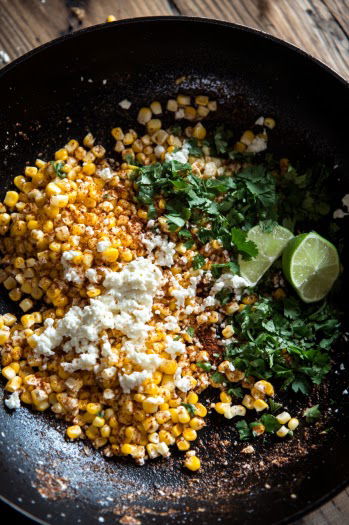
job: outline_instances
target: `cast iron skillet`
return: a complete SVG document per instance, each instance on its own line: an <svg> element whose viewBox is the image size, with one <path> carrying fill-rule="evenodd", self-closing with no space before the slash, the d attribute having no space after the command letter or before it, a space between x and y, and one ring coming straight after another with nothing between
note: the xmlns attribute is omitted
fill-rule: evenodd
<svg viewBox="0 0 349 525"><path fill-rule="evenodd" d="M310 164L317 159L335 167L330 190L335 208L348 190L347 181L349 158L345 126L348 113L348 86L341 78L322 64L290 45L254 30L223 22L180 17L127 20L94 27L60 38L33 51L4 68L0 74L0 169L3 193L10 185L10 180L21 171L27 161L32 162L39 154L46 158L73 136L80 140L89 129L111 149L110 128L116 125L133 126L138 107L155 99L164 100L179 93L206 93L218 100L220 109L211 120L232 122L237 133L247 128L261 115L273 115L279 124L270 144L272 152ZM338 407L339 429L327 438L318 436L319 447L311 446L302 451L302 437L288 450L278 443L268 449L260 448L252 458L240 454L240 448L230 444L236 437L231 424L217 425L213 416L211 426L202 432L198 449L204 460L203 472L192 474L184 472L176 458L151 462L141 468L122 460L106 459L83 444L69 443L64 438L63 425L49 416L33 413L24 407L11 414L0 402L0 491L2 499L41 522L64 525L74 523L94 524L99 522L114 523L121 518L121 523L200 523L255 524L285 522L310 510L338 492L349 480L349 455L347 451L348 417L341 392L346 385L345 373L341 372L332 381L334 408ZM14 309L3 292L0 303L2 312ZM127 113L117 105L125 97L132 102L131 110ZM226 446L216 446L217 434ZM180 85L174 81L181 76L187 77Z"/></svg>

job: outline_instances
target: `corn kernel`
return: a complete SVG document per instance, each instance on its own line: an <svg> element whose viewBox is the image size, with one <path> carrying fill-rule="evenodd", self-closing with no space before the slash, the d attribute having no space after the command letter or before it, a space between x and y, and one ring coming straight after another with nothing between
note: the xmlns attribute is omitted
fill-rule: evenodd
<svg viewBox="0 0 349 525"><path fill-rule="evenodd" d="M192 471L196 471L200 469L201 464L200 460L197 456L193 455L185 458L184 465L185 467Z"/></svg>
<svg viewBox="0 0 349 525"><path fill-rule="evenodd" d="M16 376L16 372L11 366L7 366L3 368L1 372L4 377L8 380L12 379Z"/></svg>
<svg viewBox="0 0 349 525"><path fill-rule="evenodd" d="M81 427L78 425L74 425L67 428L66 431L67 436L71 439L77 439L82 433Z"/></svg>
<svg viewBox="0 0 349 525"><path fill-rule="evenodd" d="M285 437L289 432L289 431L286 426L281 426L279 430L276 433L278 437Z"/></svg>
<svg viewBox="0 0 349 525"><path fill-rule="evenodd" d="M7 192L4 199L4 203L6 206L13 207L16 205L19 199L19 195L17 192L13 191L7 191Z"/></svg>
<svg viewBox="0 0 349 525"><path fill-rule="evenodd" d="M282 425L284 425L288 423L291 419L291 417L289 413L285 411L276 416L277 421Z"/></svg>
<svg viewBox="0 0 349 525"><path fill-rule="evenodd" d="M289 430L293 431L297 428L299 424L299 420L296 418L292 418L288 421L288 425Z"/></svg>

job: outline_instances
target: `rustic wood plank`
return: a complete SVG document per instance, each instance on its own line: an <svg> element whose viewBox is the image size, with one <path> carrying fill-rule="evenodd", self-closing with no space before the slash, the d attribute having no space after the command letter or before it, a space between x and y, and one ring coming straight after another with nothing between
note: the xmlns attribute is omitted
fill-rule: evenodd
<svg viewBox="0 0 349 525"><path fill-rule="evenodd" d="M349 0L154 0L150 1L138 0L103 0L97 1L79 0L0 0L0 51L5 51L12 60L33 48L58 36L80 28L103 22L108 15L112 14L118 19L155 15L192 15L223 19L257 28L289 41L312 54L349 79ZM347 489L333 500L299 521L296 525L342 525L349 522L349 490ZM75 6L83 10L74 12Z"/></svg>

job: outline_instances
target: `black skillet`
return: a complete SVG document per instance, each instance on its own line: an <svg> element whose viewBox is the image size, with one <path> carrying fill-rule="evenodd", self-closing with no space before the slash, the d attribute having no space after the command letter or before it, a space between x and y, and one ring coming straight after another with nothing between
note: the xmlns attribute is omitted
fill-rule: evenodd
<svg viewBox="0 0 349 525"><path fill-rule="evenodd" d="M32 162L39 155L50 159L55 149L74 137L80 140L89 129L111 150L110 128L116 125L133 126L138 107L155 99L165 100L179 93L206 94L219 102L219 110L212 118L212 122L228 121L238 133L247 128L261 115L273 115L278 123L270 144L272 151L310 165L317 159L334 168L330 188L334 207L338 207L343 194L349 192L347 182L349 159L347 134L348 102L348 85L330 69L292 46L260 32L228 23L200 19L172 17L129 20L94 27L60 38L33 51L9 65L0 72L0 169L3 193L27 162ZM333 374L331 391L338 428L327 436L315 436L302 452L302 434L289 449L279 443L258 449L252 458L239 453L242 446L232 444L236 437L231 424L217 425L213 416L211 426L202 432L198 449L204 460L204 470L194 474L183 472L179 458L151 462L140 468L125 460L106 459L82 443L69 443L64 439L63 425L49 416L33 413L24 407L11 414L0 402L0 498L39 521L60 525L80 523L87 525L101 523L148 523L257 524L286 522L303 514L336 494L349 481L348 429L348 405L342 391L348 384L345 371ZM0 312L15 311L3 292ZM117 103L126 97L133 103L129 112L123 111ZM217 439L226 441L226 447L217 445ZM174 81L183 75L185 79L180 85Z"/></svg>

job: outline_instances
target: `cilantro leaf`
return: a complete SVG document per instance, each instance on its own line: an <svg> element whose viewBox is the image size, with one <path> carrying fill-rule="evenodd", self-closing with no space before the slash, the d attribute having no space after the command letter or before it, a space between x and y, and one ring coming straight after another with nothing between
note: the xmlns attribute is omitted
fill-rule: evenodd
<svg viewBox="0 0 349 525"><path fill-rule="evenodd" d="M222 305L224 305L228 304L231 300L232 296L232 292L231 290L227 288L224 288L214 296Z"/></svg>
<svg viewBox="0 0 349 525"><path fill-rule="evenodd" d="M62 161L51 161L51 165L53 166L56 176L60 178L66 178L67 175L68 174L63 171L64 166L64 162Z"/></svg>
<svg viewBox="0 0 349 525"><path fill-rule="evenodd" d="M270 412L272 413L276 413L278 411L282 408L282 404L275 401L271 398L270 398L268 403L269 403Z"/></svg>
<svg viewBox="0 0 349 525"><path fill-rule="evenodd" d="M194 337L195 333L195 331L193 327L188 327L187 329L187 333L188 333L190 337Z"/></svg>
<svg viewBox="0 0 349 525"><path fill-rule="evenodd" d="M194 269L199 269L203 267L206 261L205 257L200 254L198 254L193 258L192 265Z"/></svg>
<svg viewBox="0 0 349 525"><path fill-rule="evenodd" d="M234 244L237 250L242 256L243 260L250 260L258 255L258 249L256 245L253 241L247 239L247 233L242 230L234 227L231 231L231 237Z"/></svg>
<svg viewBox="0 0 349 525"><path fill-rule="evenodd" d="M205 371L210 371L212 367L212 365L208 362L197 362L196 365Z"/></svg>
<svg viewBox="0 0 349 525"><path fill-rule="evenodd" d="M189 154L196 157L202 157L203 155L203 153L201 147L198 146L198 142L197 139L193 138L189 139L185 142L189 145Z"/></svg>
<svg viewBox="0 0 349 525"><path fill-rule="evenodd" d="M243 391L241 387L230 387L228 390L228 394L233 396L236 398L241 399L245 396L244 395Z"/></svg>
<svg viewBox="0 0 349 525"><path fill-rule="evenodd" d="M318 404L308 408L304 411L304 417L306 418L306 422L308 423L312 423L317 420L321 417L321 411L319 410L319 406Z"/></svg>
<svg viewBox="0 0 349 525"><path fill-rule="evenodd" d="M239 268L238 264L232 261L230 261L230 262L218 264L212 264L211 268L212 276L216 279L218 279L222 274L223 273L230 272L234 274L240 273L239 272Z"/></svg>
<svg viewBox="0 0 349 525"><path fill-rule="evenodd" d="M241 420L237 422L235 426L238 431L240 440L243 441L248 440L251 436L251 432L248 423L245 421L247 420Z"/></svg>
<svg viewBox="0 0 349 525"><path fill-rule="evenodd" d="M274 433L278 431L281 426L281 424L277 421L276 417L271 414L264 414L260 419L261 422L265 427L266 432L270 433Z"/></svg>
<svg viewBox="0 0 349 525"><path fill-rule="evenodd" d="M190 403L181 403L182 406L184 406L190 415L194 415L196 411L196 406Z"/></svg>
<svg viewBox="0 0 349 525"><path fill-rule="evenodd" d="M211 378L213 382L221 384L222 383L225 381L225 376L219 372L215 371L211 376Z"/></svg>

